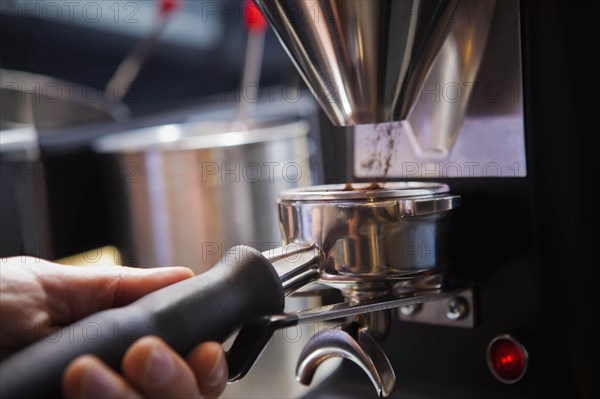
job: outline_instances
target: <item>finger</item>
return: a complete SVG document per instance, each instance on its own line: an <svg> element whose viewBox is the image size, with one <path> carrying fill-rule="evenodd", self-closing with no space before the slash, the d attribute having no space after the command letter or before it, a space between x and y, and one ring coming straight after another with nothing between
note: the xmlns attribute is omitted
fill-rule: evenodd
<svg viewBox="0 0 600 399"><path fill-rule="evenodd" d="M195 375L201 394L208 397L217 397L222 394L226 386L228 378L228 369L225 358L225 355L221 345L215 342L206 342L196 347L190 354L187 359Z"/></svg>
<svg viewBox="0 0 600 399"><path fill-rule="evenodd" d="M124 357L122 367L123 373L129 382L146 398L200 398L200 393L193 374L188 364L163 341L157 337L144 337L132 345Z"/></svg>
<svg viewBox="0 0 600 399"><path fill-rule="evenodd" d="M71 363L64 372L62 382L64 396L69 399L81 398L92 399L124 398L141 399L138 393L126 383L124 379L97 358L90 355L86 355L78 358Z"/></svg>
<svg viewBox="0 0 600 399"><path fill-rule="evenodd" d="M106 309L126 305L153 291L194 276L192 269L181 267L170 267L146 269L116 266L102 266L90 268L58 265L51 264L46 266L45 270L38 270L37 277L41 282L48 299L48 304L52 319L56 324L63 325L69 324L91 314ZM88 295L91 291L95 295Z"/></svg>

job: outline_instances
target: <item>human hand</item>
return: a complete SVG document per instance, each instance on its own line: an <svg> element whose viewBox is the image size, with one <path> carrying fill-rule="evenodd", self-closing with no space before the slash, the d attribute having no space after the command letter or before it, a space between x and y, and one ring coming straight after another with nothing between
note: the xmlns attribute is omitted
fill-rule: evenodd
<svg viewBox="0 0 600 399"><path fill-rule="evenodd" d="M63 392L67 398L158 398L189 398L218 397L224 389L227 381L227 369L221 344L213 342L204 343L195 348L185 360L172 350L164 341L156 337L144 337L132 345L127 352L122 363L122 376L115 372L94 356L89 355L81 356L70 364L63 376Z"/></svg>
<svg viewBox="0 0 600 399"><path fill-rule="evenodd" d="M0 314L2 318L0 353L6 355L84 317L102 310L125 305L155 290L193 276L193 272L185 267L142 269L113 266L76 267L59 265L28 257L0 259ZM227 378L227 368L221 346L217 343L203 343L191 352L185 361L157 337L144 337L131 346L123 359L122 368L123 375L119 375L95 357L88 355L80 357L71 363L63 375L63 389L66 397L162 397L185 397L218 396L223 392Z"/></svg>

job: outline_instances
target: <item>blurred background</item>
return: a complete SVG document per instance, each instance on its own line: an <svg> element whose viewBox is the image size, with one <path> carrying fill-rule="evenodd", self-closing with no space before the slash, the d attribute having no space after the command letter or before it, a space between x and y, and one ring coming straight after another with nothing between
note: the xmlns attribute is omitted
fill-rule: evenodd
<svg viewBox="0 0 600 399"><path fill-rule="evenodd" d="M150 32L156 19L157 2L152 0L116 1L79 1L75 3L47 0L36 1L29 0L2 1L1 9L2 24L0 31L4 39L0 44L1 68L31 72L63 79L98 89L104 89L120 63L136 44ZM188 0L180 2L153 53L141 71L124 100L135 115L173 110L181 107L202 105L208 101L208 97L239 90L247 33L243 20L241 0L210 1L206 0ZM266 36L262 82L268 86L299 81L298 74L270 29Z"/></svg>
<svg viewBox="0 0 600 399"><path fill-rule="evenodd" d="M310 161L309 182L340 180L345 168L344 163L328 168L328 176L324 176L323 165L319 166L322 152L331 150L334 164L336 146L321 142L319 119L323 119L295 69L271 30L267 28L264 40L264 58L258 61L261 72L258 92L253 81L241 88L249 30L244 21L244 4L236 0L214 1L195 0L177 1L82 1L74 3L58 1L4 0L0 3L0 67L2 71L3 189L1 256L24 254L54 259L115 243L115 226L106 222L125 209L120 205L114 206L114 181L106 182L106 163L92 147L99 138L108 134L206 119L234 120L244 99L259 106L251 109L259 119L303 119L309 122L307 154ZM145 56L138 75L120 83L114 76L120 65L140 48ZM168 17L161 16L165 3L170 13ZM198 129L187 127L185 136ZM15 187L20 187L19 198L15 197ZM34 126L35 130L13 129Z"/></svg>
<svg viewBox="0 0 600 399"><path fill-rule="evenodd" d="M242 243L264 250L277 246L280 241L275 204L277 194L284 188L340 179L346 166L328 167L328 177L323 173L322 152L331 148L335 160L336 145L321 142L322 117L300 77L271 30L248 22L243 1L167 0L100 1L2 0L0 6L1 151L2 183L0 257L29 255L75 265L120 264L148 267L185 264L200 273L212 265L228 247ZM278 334L255 370L242 383L231 386L224 397L278 397L299 395L303 390L293 379L295 362L314 325ZM250 62L261 71L242 82L244 66ZM258 32L251 47L256 59L247 61L249 30ZM308 307L307 298L289 299L288 308ZM209 173L205 165L217 167ZM273 383L264 385L267 376Z"/></svg>

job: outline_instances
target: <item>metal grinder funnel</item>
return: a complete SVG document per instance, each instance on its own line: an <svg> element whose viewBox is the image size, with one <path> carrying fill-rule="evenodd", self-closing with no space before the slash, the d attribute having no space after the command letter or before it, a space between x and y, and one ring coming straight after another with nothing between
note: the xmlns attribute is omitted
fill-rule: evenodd
<svg viewBox="0 0 600 399"><path fill-rule="evenodd" d="M388 122L406 119L411 106L425 78L453 23L457 0L347 0L341 1L319 0L256 0L307 84L332 122L339 126Z"/></svg>

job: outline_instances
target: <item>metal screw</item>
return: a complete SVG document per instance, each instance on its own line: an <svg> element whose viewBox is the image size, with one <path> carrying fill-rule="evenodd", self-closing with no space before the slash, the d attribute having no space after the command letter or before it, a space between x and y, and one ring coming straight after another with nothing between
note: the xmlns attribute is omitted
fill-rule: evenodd
<svg viewBox="0 0 600 399"><path fill-rule="evenodd" d="M467 301L462 297L456 297L449 300L446 315L447 318L452 321L457 321L465 317L468 313L469 309L469 305Z"/></svg>
<svg viewBox="0 0 600 399"><path fill-rule="evenodd" d="M406 316L411 316L417 313L421 308L421 304L416 304L412 305L401 306L399 309L401 315Z"/></svg>

